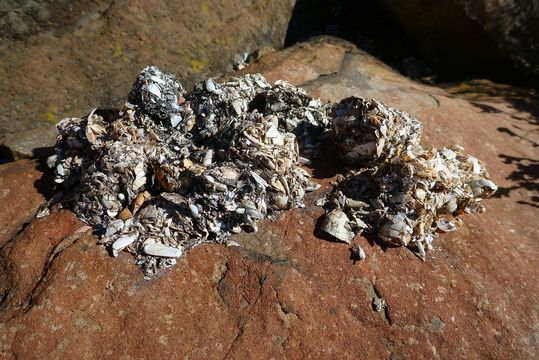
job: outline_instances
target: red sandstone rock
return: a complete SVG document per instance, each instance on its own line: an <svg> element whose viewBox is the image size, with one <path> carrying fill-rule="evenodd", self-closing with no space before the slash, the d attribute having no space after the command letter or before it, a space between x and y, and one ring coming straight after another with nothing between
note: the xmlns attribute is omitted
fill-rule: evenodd
<svg viewBox="0 0 539 360"><path fill-rule="evenodd" d="M433 145L462 144L469 152L485 160L493 178L502 188L502 197L486 201L486 214L463 216L464 224L458 232L440 235L424 263L405 248L383 249L358 236L353 243L363 246L368 258L355 264L350 258L349 246L320 239L316 235L316 223L323 210L313 204L335 173L329 165L313 171L324 186L322 191L306 198L307 208L289 211L274 222L263 222L258 233L235 236L243 248L204 244L186 253L175 266L151 281L146 281L128 253L113 259L88 231L78 230L82 225L68 210L35 221L0 251L1 304L0 317L0 356L10 359L49 358L189 358L193 359L312 358L394 358L536 358L539 322L537 242L539 209L526 167L525 158L534 159L537 133L526 134L526 129L536 129L528 113L511 109L503 99L484 98L500 111L488 112L440 89L421 85L403 78L369 56L341 42L321 41L302 45L268 56L247 70L261 71L273 80L290 76L290 81L306 87L324 99L334 100L351 95L371 96L415 115L424 123L426 143ZM372 311L372 299L377 293L388 303L387 312ZM528 140L496 130L505 127Z"/></svg>
<svg viewBox="0 0 539 360"><path fill-rule="evenodd" d="M0 165L0 248L10 239L14 237L21 229L23 225L33 218L36 211L41 204L45 202L45 197L36 190L36 186L41 187L41 182L46 187L45 181L41 179L42 173L36 169L38 163L35 161L24 160L16 162Z"/></svg>

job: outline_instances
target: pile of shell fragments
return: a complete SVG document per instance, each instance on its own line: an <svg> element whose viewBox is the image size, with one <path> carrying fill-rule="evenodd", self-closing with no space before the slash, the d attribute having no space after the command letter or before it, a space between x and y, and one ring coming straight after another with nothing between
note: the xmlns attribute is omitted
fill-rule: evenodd
<svg viewBox="0 0 539 360"><path fill-rule="evenodd" d="M464 153L460 146L438 149L425 149L420 146L421 126L419 121L407 114L388 107L377 101L351 97L343 100L333 108L333 132L335 143L342 157L351 169L328 197L325 205L327 210L322 229L341 241L350 243L354 236L365 231L373 232L387 245L410 247L418 252L421 257L425 258L425 248L429 248L436 232L446 232L456 230L461 221L454 217L462 213L483 212L482 199L491 196L498 188L488 177L484 164L474 157Z"/></svg>
<svg viewBox="0 0 539 360"><path fill-rule="evenodd" d="M456 228L456 221L447 220L442 216L482 210L479 202L495 190L495 185L487 179L484 167L477 159L463 154L460 148L426 150L419 147L420 123L413 118L373 100L350 98L333 107L310 97L306 92L279 80L273 87L260 75L253 74L219 83L209 79L197 84L192 92L186 92L174 77L154 67L147 67L139 75L123 109L118 113L96 109L84 118L66 118L58 124L59 136L55 154L48 163L56 169L56 181L63 197L62 205L72 208L80 218L95 228L114 256L124 250L132 253L147 275L153 275L157 269L173 265L182 252L204 242L224 242L232 233L257 230L257 222L294 207L303 207L304 193L318 189L302 166L319 155L320 143L332 137L342 156L352 168L325 201L327 212L323 229L340 241L350 242L354 235L365 230L376 232L383 241L418 249L422 254L437 230L447 231Z"/></svg>

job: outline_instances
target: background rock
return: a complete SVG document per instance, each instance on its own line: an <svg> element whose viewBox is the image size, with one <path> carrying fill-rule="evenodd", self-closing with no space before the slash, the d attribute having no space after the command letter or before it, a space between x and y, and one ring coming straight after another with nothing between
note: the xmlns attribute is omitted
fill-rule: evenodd
<svg viewBox="0 0 539 360"><path fill-rule="evenodd" d="M130 255L124 253L114 259L68 210L34 221L0 251L1 308L0 315L0 355L8 359L49 358L167 358L221 359L286 358L536 358L539 334L537 220L539 213L535 173L522 167L526 161L536 161L537 125L529 112L517 109L506 98L487 95L472 100L481 106L441 89L418 84L399 75L369 55L344 42L322 39L267 56L245 70L250 72L261 71L272 81L283 77L332 102L348 95L373 96L416 116L424 123L426 144L442 146L460 143L472 154L486 161L492 176L502 189L499 197L486 201L486 214L464 216L464 225L458 232L440 235L424 263L405 248L384 249L360 236L353 241L366 249L367 259L354 264L347 245L325 241L317 237L316 223L323 210L312 205L329 187L340 167L334 156L310 169L323 187L305 199L308 208L289 211L274 222L263 222L258 233L240 235L234 238L243 248L206 244L185 253L176 266L146 282ZM373 312L372 302L377 296L386 299L387 311ZM502 127L512 130L515 135L497 129Z"/></svg>
<svg viewBox="0 0 539 360"><path fill-rule="evenodd" d="M90 112L95 104L110 108L122 104L134 78L143 67L152 64L177 74L182 83L189 89L198 79L231 70L234 59L241 58L243 54L265 46L282 47L293 4L292 0L263 1L249 0L204 1L122 0L73 1L4 1L0 6L0 71L3 75L0 81L0 109L0 145L4 145L4 157L17 158L36 155L34 149L54 145L55 133L50 130L55 122L67 116L82 116Z"/></svg>
<svg viewBox="0 0 539 360"><path fill-rule="evenodd" d="M439 82L455 81L475 77L487 77L495 81L539 87L539 2L535 0L512 0L500 1L478 0L453 0L449 1L421 0L402 1L396 0L297 0L287 35L287 44L304 40L314 35L327 34L347 39L410 77Z"/></svg>
<svg viewBox="0 0 539 360"><path fill-rule="evenodd" d="M507 82L522 81L528 76L534 79L529 83L539 85L539 0L511 0L501 1L479 0L455 0L451 1L421 0L408 1L390 0L378 0L385 5L399 20L404 31L431 61L437 66L455 74L472 73L492 74L496 78ZM514 72L510 71L511 66L518 70L520 77Z"/></svg>

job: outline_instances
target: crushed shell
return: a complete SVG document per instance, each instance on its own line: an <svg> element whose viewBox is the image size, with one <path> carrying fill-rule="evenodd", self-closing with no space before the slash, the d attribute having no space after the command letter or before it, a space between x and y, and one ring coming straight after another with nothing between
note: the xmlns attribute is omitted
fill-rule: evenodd
<svg viewBox="0 0 539 360"><path fill-rule="evenodd" d="M327 208L322 230L338 240L349 244L356 234L367 231L376 233L387 244L414 248L423 258L437 231L454 231L461 223L454 218L461 213L483 211L482 200L496 191L496 185L490 180L482 162L466 153L458 146L439 149L425 149L420 146L421 125L418 119L375 100L352 97L335 104L326 104L284 81L276 81L273 86L257 73L218 82L210 78L199 82L191 92L186 92L174 76L150 65L138 75L124 107L119 111L95 109L83 118L65 118L57 126L59 133L55 154L47 162L55 170L59 204L74 210L80 219L93 226L115 257L121 250L130 252L149 278L160 268L172 266L185 251L205 242L236 244L228 236L243 231L257 231L257 223L264 218L272 219L281 212L296 207L304 207L303 196L319 187L302 167L321 155L322 144L333 143L349 168L330 195L317 203ZM50 213L42 208L40 217Z"/></svg>
<svg viewBox="0 0 539 360"><path fill-rule="evenodd" d="M147 67L137 77L123 109L118 112L96 109L83 118L66 118L58 124L59 135L55 155L48 161L56 171L57 190L65 192L61 205L73 209L81 219L94 227L115 256L122 250L132 253L148 277L159 269L173 265L182 252L204 242L225 242L232 233L257 230L257 222L265 218L271 219L284 210L302 206L305 193L319 188L300 164L316 155L320 142L330 138L329 117L331 106L311 97L304 91L279 80L273 87L261 75L255 74L220 82L208 79L197 84L192 92L186 93L173 75L167 74L155 67Z"/></svg>
<svg viewBox="0 0 539 360"><path fill-rule="evenodd" d="M336 211L343 211L349 220L342 222L341 230L332 228L324 231L343 241L341 234L351 228L356 235L365 231L373 233L386 245L405 246L417 251L421 257L425 257L425 249L429 249L436 233L456 230L461 223L457 216L464 213L480 213L484 211L482 201L496 192L497 186L490 180L484 164L476 158L465 153L463 148L457 145L447 148L423 148L420 144L421 125L418 120L405 113L388 107L376 100L353 97L345 99L334 106L333 134L338 150L351 169L337 185L325 203L327 219L332 219ZM334 220L324 223L335 224Z"/></svg>

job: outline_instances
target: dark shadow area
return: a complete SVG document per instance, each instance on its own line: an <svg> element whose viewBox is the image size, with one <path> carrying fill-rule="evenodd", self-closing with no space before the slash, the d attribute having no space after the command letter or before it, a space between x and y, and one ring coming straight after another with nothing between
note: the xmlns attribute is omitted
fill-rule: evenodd
<svg viewBox="0 0 539 360"><path fill-rule="evenodd" d="M539 196L532 196L530 197L531 201L530 202L521 200L517 201L518 204L527 205L537 208L539 208Z"/></svg>
<svg viewBox="0 0 539 360"><path fill-rule="evenodd" d="M339 154L332 140L328 138L328 140L321 143L320 153L319 157L314 158L309 166L312 170L312 175L314 179L326 179L331 178L336 175L340 173L344 173L346 165Z"/></svg>
<svg viewBox="0 0 539 360"><path fill-rule="evenodd" d="M45 162L48 157L54 154L54 146L51 146L47 147L43 147L37 148L32 151L32 158L42 160Z"/></svg>
<svg viewBox="0 0 539 360"><path fill-rule="evenodd" d="M31 158L33 159L46 160L46 158L54 154L54 146L44 147L33 149ZM0 164L16 161L15 155L12 150L8 147L0 144Z"/></svg>
<svg viewBox="0 0 539 360"><path fill-rule="evenodd" d="M497 130L502 133L508 134L508 135L516 137L531 144L534 147L539 147L539 144L531 140L526 137L526 134L522 135L520 135L516 133L510 129L505 127L498 127ZM504 155L499 155L502 156Z"/></svg>
<svg viewBox="0 0 539 360"><path fill-rule="evenodd" d="M3 145L0 145L0 164L2 164L14 161L14 159L12 151L7 147Z"/></svg>
<svg viewBox="0 0 539 360"><path fill-rule="evenodd" d="M372 233L362 233L361 236L366 239L369 244L371 247L375 245L377 245L381 247L384 252L385 250L386 252L387 248L386 244L382 242L376 234Z"/></svg>
<svg viewBox="0 0 539 360"><path fill-rule="evenodd" d="M104 121L106 122L110 122L114 121L119 117L120 109L112 108L99 108L95 110L94 114L103 117Z"/></svg>
<svg viewBox="0 0 539 360"><path fill-rule="evenodd" d="M54 176L54 171L47 166L47 157L38 158L38 162L36 168L36 169L42 173L42 177L34 182L34 187L38 192L44 196L48 202L54 195L56 191L55 187Z"/></svg>
<svg viewBox="0 0 539 360"><path fill-rule="evenodd" d="M488 113L501 113L502 111L493 106L490 105L472 101L470 103L474 106L478 108L483 112Z"/></svg>
<svg viewBox="0 0 539 360"><path fill-rule="evenodd" d="M429 83L438 83L461 80L469 78L488 78L500 82L533 86L533 80L516 70L507 53L499 49L498 45L485 32L477 22L471 20L459 4L429 2L408 4L394 4L390 7L379 0L297 0L287 32L285 46L289 46L317 35L330 35L348 40L405 75ZM394 13L397 8L400 14Z"/></svg>
<svg viewBox="0 0 539 360"><path fill-rule="evenodd" d="M506 177L516 184L507 188L500 187L494 195L496 198L508 197L512 191L519 189L524 189L531 192L539 193L539 161L528 158L511 156L510 155L500 154L499 156L505 164L510 164L514 165L518 168ZM518 201L518 203L539 207L539 195L534 195L530 197L530 201Z"/></svg>
<svg viewBox="0 0 539 360"><path fill-rule="evenodd" d="M363 259L362 258L360 254L360 248L356 245L353 246L349 248L350 255L349 259L352 260L354 265L359 261Z"/></svg>
<svg viewBox="0 0 539 360"><path fill-rule="evenodd" d="M417 78L434 75L433 66L426 61L424 55L404 34L397 19L385 6L377 1L367 0L297 0L285 39L285 46L289 46L319 35L329 35L341 38L353 43L362 49L374 55L394 68L407 75Z"/></svg>
<svg viewBox="0 0 539 360"><path fill-rule="evenodd" d="M488 80L480 79L477 79L468 81L442 84L440 86L450 94L456 97L465 99L482 112L487 113L504 113L516 120L526 122L531 125L539 125L539 97L537 91L533 89L504 84L494 83ZM497 103L508 103L510 108L508 112L505 108L496 108Z"/></svg>

